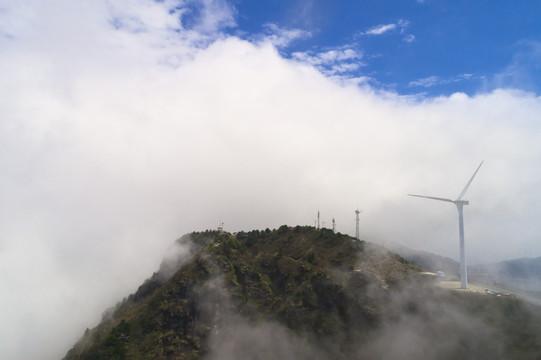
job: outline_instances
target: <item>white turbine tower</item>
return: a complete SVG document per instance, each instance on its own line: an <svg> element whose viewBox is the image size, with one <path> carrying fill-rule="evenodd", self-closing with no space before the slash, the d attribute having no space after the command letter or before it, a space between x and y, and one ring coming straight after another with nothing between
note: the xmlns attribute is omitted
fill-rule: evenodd
<svg viewBox="0 0 541 360"><path fill-rule="evenodd" d="M462 199L480 168L484 161L482 161L456 200L453 200L444 198L425 196L421 195L407 194L411 196L426 198L436 200L444 201L453 203L457 206L459 223L460 254L460 267L461 289L468 289L467 272L467 268L465 254L464 236L463 213L463 206L469 204L469 201Z"/></svg>

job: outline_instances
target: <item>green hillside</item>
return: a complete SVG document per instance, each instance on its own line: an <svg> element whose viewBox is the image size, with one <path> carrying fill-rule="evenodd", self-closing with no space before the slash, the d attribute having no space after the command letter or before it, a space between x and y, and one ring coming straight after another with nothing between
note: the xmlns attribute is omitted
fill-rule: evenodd
<svg viewBox="0 0 541 360"><path fill-rule="evenodd" d="M453 293L438 288L432 284L433 279L422 275L420 269L382 247L324 229L283 226L276 230L241 232L234 234L211 231L188 234L177 241L178 246L191 249L188 259L169 260L133 294L116 306L98 327L87 331L82 338L67 354L65 359L413 359L541 359L541 313L515 299Z"/></svg>

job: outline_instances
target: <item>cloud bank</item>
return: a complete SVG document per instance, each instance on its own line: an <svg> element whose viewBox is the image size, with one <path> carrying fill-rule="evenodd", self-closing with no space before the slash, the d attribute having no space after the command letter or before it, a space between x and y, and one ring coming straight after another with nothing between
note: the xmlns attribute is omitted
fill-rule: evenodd
<svg viewBox="0 0 541 360"><path fill-rule="evenodd" d="M157 268L168 246L183 233L215 227L222 219L228 231L313 223L318 209L328 225L334 216L338 231L354 234L354 208L362 209L361 237L370 241L391 240L456 258L459 251L455 208L405 196L407 192L446 197L456 197L481 159L486 161L465 197L472 202L465 210L467 251L471 261L490 261L527 255L539 256L541 183L540 99L531 93L502 89L472 97L458 93L448 97L418 100L338 81L321 72L311 59L284 60L271 41L253 43L220 33L221 27L234 25L234 9L219 1L203 1L196 12L191 2L139 0L127 3L119 1L77 2L59 0L54 2L24 1L2 5L0 12L0 213L0 306L7 310L0 326L0 358L5 359L59 358L86 328L98 322L102 311L130 292ZM324 55L335 58L353 56L345 52Z"/></svg>

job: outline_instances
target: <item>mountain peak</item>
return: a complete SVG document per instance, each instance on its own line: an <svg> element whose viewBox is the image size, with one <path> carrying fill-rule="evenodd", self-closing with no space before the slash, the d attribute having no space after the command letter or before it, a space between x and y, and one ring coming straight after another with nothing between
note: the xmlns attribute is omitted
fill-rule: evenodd
<svg viewBox="0 0 541 360"><path fill-rule="evenodd" d="M515 347L486 349L494 334L507 340L505 322L495 327L476 318L463 322L458 314L472 314L471 304L477 304L475 311L490 316L493 306L505 306L487 297L455 295L431 285L431 280L421 275L421 268L412 265L383 247L326 229L285 225L275 230L257 230L233 234L221 231L194 232L177 240L177 251L162 263L160 269L123 302L119 304L99 326L87 332L81 341L66 355L65 359L233 359L274 359L281 356L287 359L404 358L386 343L414 334L417 347L407 349L408 358L456 358L466 354L482 359L488 354L495 358L516 353ZM523 331L529 332L536 326L525 307L516 302L514 316L527 321ZM445 346L433 346L436 339L443 340L437 331L460 330L446 334L453 340ZM541 345L539 332L534 339ZM416 326L408 330L404 329L411 323Z"/></svg>

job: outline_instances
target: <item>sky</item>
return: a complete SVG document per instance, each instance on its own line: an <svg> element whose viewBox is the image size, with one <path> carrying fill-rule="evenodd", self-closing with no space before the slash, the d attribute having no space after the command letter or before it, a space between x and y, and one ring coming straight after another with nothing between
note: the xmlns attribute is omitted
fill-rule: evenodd
<svg viewBox="0 0 541 360"><path fill-rule="evenodd" d="M175 239L188 232L216 228L223 220L226 231L277 228L281 225L313 225L319 209L325 227L335 218L338 232L355 234L355 208L361 210L361 238L375 242L395 241L404 245L458 259L457 213L452 204L405 196L409 193L456 198L479 164L484 162L464 198L471 202L464 210L467 258L470 263L484 263L515 258L541 256L541 115L541 40L540 3L536 1L362 1L122 0L76 1L0 0L0 308L0 359L60 359L88 327L96 326L105 310L135 290L158 266Z"/></svg>

